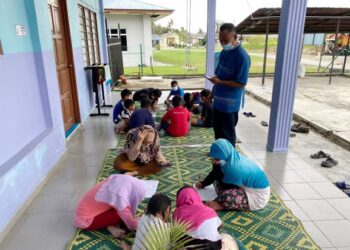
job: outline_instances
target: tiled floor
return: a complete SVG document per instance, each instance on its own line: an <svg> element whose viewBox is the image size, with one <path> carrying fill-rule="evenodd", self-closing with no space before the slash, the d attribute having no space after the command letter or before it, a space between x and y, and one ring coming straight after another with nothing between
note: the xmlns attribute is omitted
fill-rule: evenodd
<svg viewBox="0 0 350 250"><path fill-rule="evenodd" d="M268 173L272 187L291 210L303 223L305 228L320 247L327 249L350 249L350 199L331 184L330 180L342 178L336 168L329 170L321 169L317 161L309 159L309 154L318 150L318 145L323 145L322 148L334 151L338 156L349 157L349 153L334 145L319 136L312 133L308 135L299 135L291 140L291 151L287 154L274 154L265 151L267 134L267 129L259 125L262 120L268 121L269 109L251 98L247 98L246 109L257 114L258 118L246 118L241 115L238 127L238 134L243 143L239 146L246 155L255 160ZM79 129L67 146L67 151L63 159L60 163L60 169L43 189L0 246L0 250L44 249L57 250L65 249L75 230L72 224L73 211L81 195L93 185L98 172L104 160L107 149L115 147L116 139L110 118L95 118L86 121ZM346 170L340 158L339 169ZM113 96L114 101L117 96Z"/></svg>

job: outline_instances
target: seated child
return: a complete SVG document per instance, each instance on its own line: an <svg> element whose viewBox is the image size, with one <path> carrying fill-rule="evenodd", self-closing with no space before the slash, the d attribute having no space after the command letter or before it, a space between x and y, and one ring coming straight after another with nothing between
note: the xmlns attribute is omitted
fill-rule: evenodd
<svg viewBox="0 0 350 250"><path fill-rule="evenodd" d="M171 104L171 97L173 97L177 95L183 97L184 95L184 90L178 86L178 82L176 80L172 80L174 81L171 81L171 90L165 102L165 103L168 107L168 109Z"/></svg>
<svg viewBox="0 0 350 250"><path fill-rule="evenodd" d="M165 195L160 193L156 193L158 194L153 195L149 201L147 207L146 212L141 217L137 228L136 235L133 246L129 246L124 240L120 245L123 250L132 250L157 249L155 246L147 245L148 240L147 238L152 228L157 229L161 228L168 227L167 221L170 215L171 205L171 200Z"/></svg>
<svg viewBox="0 0 350 250"><path fill-rule="evenodd" d="M153 119L152 114L150 111L151 101L149 98L145 98L141 100L141 109L135 111L131 116L129 122L129 128L132 129L143 126L144 125L149 125L153 127L155 126L154 117Z"/></svg>
<svg viewBox="0 0 350 250"><path fill-rule="evenodd" d="M199 92L194 92L190 93L185 93L183 99L184 97L185 106L188 110L194 114L200 114L201 107L200 106L201 97Z"/></svg>
<svg viewBox="0 0 350 250"><path fill-rule="evenodd" d="M157 172L161 171L161 168L171 166L171 163L166 159L162 153L160 145L160 140L158 132L153 127L146 125L129 130L124 147L121 151L119 156L115 159L114 168L120 171L131 172L136 171L138 175L148 176Z"/></svg>
<svg viewBox="0 0 350 250"><path fill-rule="evenodd" d="M222 224L222 222L214 210L204 205L197 191L192 187L185 186L178 191L176 197L176 208L173 215L174 220L188 223L190 227L187 234L193 239L185 244L185 250L186 246L197 245L201 245L200 249L210 249L214 250L231 249L238 249L237 241L229 235L219 233L219 229ZM192 250L196 248L188 248Z"/></svg>
<svg viewBox="0 0 350 250"><path fill-rule="evenodd" d="M190 112L185 108L182 106L183 100L181 96L175 96L172 100L172 105L174 108L168 111L163 117L161 121L161 129L164 129L170 136L177 137L186 136L188 133L190 128L191 116Z"/></svg>
<svg viewBox="0 0 350 250"><path fill-rule="evenodd" d="M191 124L194 126L201 127L206 127L208 128L213 126L213 109L212 100L210 96L211 95L211 91L207 89L205 89L200 92L200 94L202 102L202 109L201 114L199 118L192 118Z"/></svg>
<svg viewBox="0 0 350 250"><path fill-rule="evenodd" d="M124 101L124 109L117 118L117 123L115 127L117 133L123 134L128 130L129 122L131 116L135 109L134 101L132 99L128 99Z"/></svg>
<svg viewBox="0 0 350 250"><path fill-rule="evenodd" d="M146 194L146 186L144 181L128 175L116 174L112 174L107 179L98 183L83 195L76 208L74 218L74 225L78 228L90 231L93 230L107 229L113 236L117 238L125 236L126 232L118 226L124 223L130 231L136 230L139 220L136 216L136 211L140 202L143 200Z"/></svg>
<svg viewBox="0 0 350 250"><path fill-rule="evenodd" d="M212 170L204 180L196 183L195 185L197 189L200 189L210 185L215 182L215 188L218 195L215 200L206 202L207 205L217 211L228 210L247 210L254 211L262 209L268 204L270 197L270 186L268 178L264 171L253 161L240 154L227 139L217 139L211 146L209 155L212 159L213 166Z"/></svg>
<svg viewBox="0 0 350 250"><path fill-rule="evenodd" d="M152 101L151 106L150 108L151 112L156 112L158 101L162 94L162 91L159 89L149 88L145 88L135 92L135 93L133 96L133 100L136 101L140 101L145 98L149 98Z"/></svg>
<svg viewBox="0 0 350 250"><path fill-rule="evenodd" d="M125 89L121 91L121 99L115 106L113 110L113 121L116 125L118 122L118 117L123 110L124 108L124 101L128 99L131 99L132 95L132 92L130 90L126 89Z"/></svg>

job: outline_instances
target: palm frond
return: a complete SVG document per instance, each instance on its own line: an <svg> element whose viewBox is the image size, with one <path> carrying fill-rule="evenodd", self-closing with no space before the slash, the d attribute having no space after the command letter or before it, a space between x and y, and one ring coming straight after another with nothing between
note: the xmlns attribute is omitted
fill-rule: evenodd
<svg viewBox="0 0 350 250"><path fill-rule="evenodd" d="M149 250L177 250L196 247L196 249L205 249L198 245L184 246L189 243L193 240L188 233L190 227L189 223L178 221L172 221L169 223L163 223L157 220L153 222L147 221L145 226L146 230L142 233L144 240L142 243L145 248Z"/></svg>

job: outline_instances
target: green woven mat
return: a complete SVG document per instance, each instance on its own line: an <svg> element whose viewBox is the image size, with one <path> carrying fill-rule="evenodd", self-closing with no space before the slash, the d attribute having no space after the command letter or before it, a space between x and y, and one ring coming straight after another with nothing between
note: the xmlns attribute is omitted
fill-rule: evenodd
<svg viewBox="0 0 350 250"><path fill-rule="evenodd" d="M210 144L215 140L214 135L213 129L209 128L205 128L191 127L189 134L185 137L172 137L167 135L161 136L160 140L162 146L187 145L201 145ZM126 135L121 135L119 138L119 145L124 145L126 140Z"/></svg>
<svg viewBox="0 0 350 250"><path fill-rule="evenodd" d="M219 215L223 222L222 232L226 232L240 239L248 249L319 249L305 231L301 223L284 205L275 192L272 192L270 201L266 208L260 211L254 212L221 212ZM167 194L173 201L173 209L175 204L176 191L185 184L191 184L199 178L203 178L211 170L211 166L208 156L207 158L208 147L167 147L162 150L167 159L174 163L173 167L165 169L156 175L149 177L149 179L158 179L159 183L157 191ZM105 230L88 232L83 230L78 229L68 248L70 250L107 250L118 249L119 240L112 238L110 234ZM109 151L103 167L101 170L97 181L100 181L117 172L113 169L113 164L118 152L114 149ZM142 213L147 203L147 199L139 205L138 214ZM134 236L129 234L127 240L131 243Z"/></svg>

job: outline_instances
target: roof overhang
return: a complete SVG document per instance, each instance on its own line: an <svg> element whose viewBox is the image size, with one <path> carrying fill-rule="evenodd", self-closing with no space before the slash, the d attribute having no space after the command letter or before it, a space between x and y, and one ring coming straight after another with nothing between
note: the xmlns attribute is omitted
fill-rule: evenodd
<svg viewBox="0 0 350 250"><path fill-rule="evenodd" d="M335 33L337 28L337 23L339 19L340 21L339 32L350 32L350 8L307 8L304 33ZM267 22L269 22L269 34L278 34L280 14L280 8L262 8L258 9L236 26L237 33L242 34L265 34L266 30Z"/></svg>
<svg viewBox="0 0 350 250"><path fill-rule="evenodd" d="M139 9L141 10L131 9L104 9L104 13L107 14L129 15L150 15L153 20L156 21L167 16L172 14L174 10L145 10Z"/></svg>

